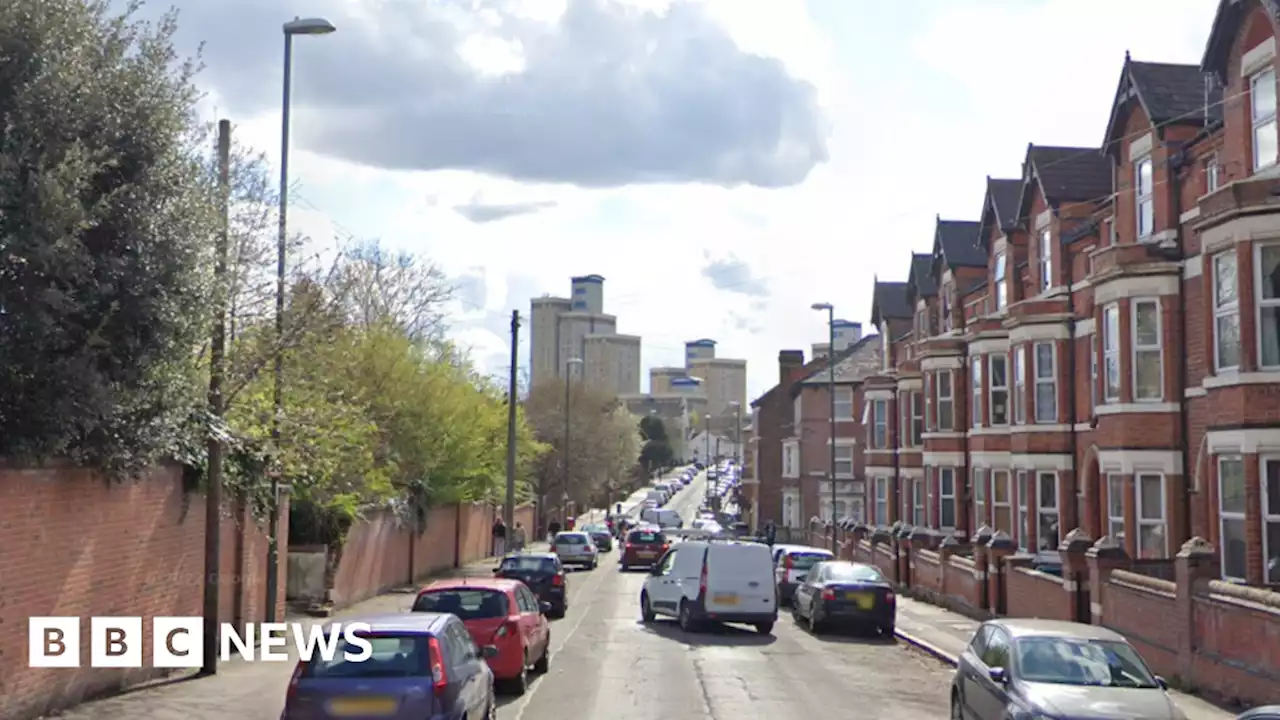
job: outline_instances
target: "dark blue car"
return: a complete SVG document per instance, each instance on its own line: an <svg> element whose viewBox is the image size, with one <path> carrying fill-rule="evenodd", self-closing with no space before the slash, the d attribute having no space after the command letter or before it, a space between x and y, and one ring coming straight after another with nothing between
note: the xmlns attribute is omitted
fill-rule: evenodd
<svg viewBox="0 0 1280 720"><path fill-rule="evenodd" d="M372 646L372 655L362 662L346 662L341 642L332 662L314 658L309 662L299 662L289 686L281 720L328 720L340 718L384 718L388 720L491 720L496 717L494 680L485 658L497 651L492 647L478 648L462 622L454 615L435 613L403 614L344 619L343 623L367 623L371 629L367 636Z"/></svg>

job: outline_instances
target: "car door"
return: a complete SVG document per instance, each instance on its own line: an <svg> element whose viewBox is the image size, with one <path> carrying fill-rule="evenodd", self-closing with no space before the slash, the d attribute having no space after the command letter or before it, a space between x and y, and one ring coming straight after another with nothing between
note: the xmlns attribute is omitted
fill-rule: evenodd
<svg viewBox="0 0 1280 720"><path fill-rule="evenodd" d="M808 613L814 597L817 592L817 588L821 581L824 563L818 563L810 569L804 581L798 584L795 590L795 594L792 601L795 608L803 608L803 613Z"/></svg>
<svg viewBox="0 0 1280 720"><path fill-rule="evenodd" d="M978 718L982 694L987 691L981 686L980 678L988 672L982 659L985 652L987 638L991 631L991 627L983 624L975 633L971 641L959 658L957 670L962 707L966 718Z"/></svg>
<svg viewBox="0 0 1280 720"><path fill-rule="evenodd" d="M978 674L975 684L977 691L971 704L976 709L975 716L976 720L999 720L1005 716L1008 694L1007 685L996 682L989 677L989 670L1002 667L1008 675L1012 670L1011 664L1012 640L1005 631L994 625L989 627L982 658L983 671Z"/></svg>
<svg viewBox="0 0 1280 720"><path fill-rule="evenodd" d="M539 658L547 640L546 619L541 613L540 604L529 589L521 586L516 593L518 606L521 612L522 623L527 625L526 646L530 651L530 657Z"/></svg>
<svg viewBox="0 0 1280 720"><path fill-rule="evenodd" d="M681 548L677 546L668 550L655 564L648 582L650 601L654 609L669 613L675 612L678 607L680 596L680 584L674 574L675 563Z"/></svg>
<svg viewBox="0 0 1280 720"><path fill-rule="evenodd" d="M480 666L484 661L474 641L460 620L455 619L448 623L443 633L442 644L445 653L449 656L447 661L449 682L446 707L458 711L467 712L469 717L476 712L483 712L483 709L476 709L484 703L485 690L484 673Z"/></svg>

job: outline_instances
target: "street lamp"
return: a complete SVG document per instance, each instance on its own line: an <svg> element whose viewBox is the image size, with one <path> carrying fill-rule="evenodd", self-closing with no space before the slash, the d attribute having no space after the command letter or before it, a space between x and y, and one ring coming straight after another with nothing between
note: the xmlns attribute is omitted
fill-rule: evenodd
<svg viewBox="0 0 1280 720"><path fill-rule="evenodd" d="M838 545L836 537L837 520L836 515L837 501L836 478L836 462L837 454L836 447L835 386L835 329L834 306L829 303L814 303L811 308L816 311L825 311L828 316L829 341L828 346L828 384L829 408L830 464L831 502L831 549L833 553L838 553Z"/></svg>
<svg viewBox="0 0 1280 720"><path fill-rule="evenodd" d="M571 358L565 361L565 376L564 419L562 478L563 491L561 521L567 524L565 507L569 497L570 453L570 405L571 381L573 368L583 366L583 360L579 358Z"/></svg>
<svg viewBox="0 0 1280 720"><path fill-rule="evenodd" d="M288 172L292 59L292 40L294 35L325 35L337 30L333 24L322 18L296 18L283 24L282 29L284 37L284 56L282 94L282 123L278 218L276 300L275 316L277 346L274 354L272 439L276 448L280 446L280 422L283 411L283 361L286 259L287 247ZM271 513L269 521L269 560L267 568L267 622L275 622L276 613L279 557L277 548L279 472L273 472L271 482Z"/></svg>
<svg viewBox="0 0 1280 720"><path fill-rule="evenodd" d="M732 400L729 404L736 412L735 439L735 447L734 460L741 471L742 457L744 453L742 446L742 406L740 402Z"/></svg>

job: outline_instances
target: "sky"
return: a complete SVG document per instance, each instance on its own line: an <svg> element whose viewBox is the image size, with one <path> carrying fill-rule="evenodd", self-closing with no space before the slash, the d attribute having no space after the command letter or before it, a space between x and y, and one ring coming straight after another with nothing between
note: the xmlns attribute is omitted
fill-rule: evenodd
<svg viewBox="0 0 1280 720"><path fill-rule="evenodd" d="M1126 51L1136 60L1199 63L1217 3L1210 0L526 0L178 0L180 52L202 52L203 114L233 121L237 140L279 159L283 22L298 16L327 18L336 33L294 39L290 227L316 238L376 239L438 265L458 287L449 331L486 373L506 374L510 311L528 314L531 297L568 294L571 275L603 274L606 312L617 315L619 332L642 336L644 366L681 365L685 340L714 338L718 355L748 360L748 397L757 397L777 382L777 352L826 340L825 314L809 309L816 301L834 303L838 318L869 323L873 279L905 280L910 253L930 251L935 218L978 220L986 177L1019 177L1027 143L1088 147L1100 145ZM520 365L529 364L527 332L519 349Z"/></svg>

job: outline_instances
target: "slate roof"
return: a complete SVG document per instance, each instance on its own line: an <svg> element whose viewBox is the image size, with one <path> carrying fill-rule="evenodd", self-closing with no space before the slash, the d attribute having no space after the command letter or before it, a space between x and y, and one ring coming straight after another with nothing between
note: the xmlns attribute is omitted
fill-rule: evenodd
<svg viewBox="0 0 1280 720"><path fill-rule="evenodd" d="M988 176L981 223L979 230L979 241L984 250L988 250L989 232L993 224L1005 231L1012 230L1017 224L1019 216L1019 200L1023 181L1019 179L998 179Z"/></svg>
<svg viewBox="0 0 1280 720"><path fill-rule="evenodd" d="M1019 203L1019 216L1024 217L1029 211L1034 194L1032 190L1034 184L1038 184L1050 206L1064 202L1105 201L1112 193L1112 170L1110 160L1097 148L1060 147L1029 144L1024 165L1024 178Z"/></svg>
<svg viewBox="0 0 1280 720"><path fill-rule="evenodd" d="M1200 67L1206 72L1211 73L1217 78L1219 86L1225 85L1228 79L1226 76L1232 48L1241 23L1251 9L1248 4L1237 0L1220 0L1218 6ZM1272 0L1267 0L1263 5L1272 5ZM1268 7L1269 12L1275 9Z"/></svg>
<svg viewBox="0 0 1280 720"><path fill-rule="evenodd" d="M1171 124L1200 125L1222 122L1222 92L1216 83L1209 84L1209 92L1206 98L1206 73L1197 65L1143 62L1132 61L1127 51L1104 141L1108 149L1122 137L1126 115L1123 111L1131 98L1136 98L1153 124L1157 126Z"/></svg>
<svg viewBox="0 0 1280 720"><path fill-rule="evenodd" d="M936 225L934 249L934 257L943 261L950 267L987 267L987 255L979 240L980 223L975 221L944 220L939 217Z"/></svg>
<svg viewBox="0 0 1280 720"><path fill-rule="evenodd" d="M933 276L933 255L926 253L912 253L912 259L909 274L907 293L907 301L909 308L918 297L931 297L937 295L937 285Z"/></svg>
<svg viewBox="0 0 1280 720"><path fill-rule="evenodd" d="M872 323L879 326L882 320L891 319L911 319L914 315L909 301L906 282L881 281L876 279L873 290L873 304L871 318Z"/></svg>
<svg viewBox="0 0 1280 720"><path fill-rule="evenodd" d="M881 337L874 334L864 337L834 357L836 383L851 383L860 381L879 372L883 365ZM828 382L828 365L824 363L799 382L805 385L821 385Z"/></svg>

